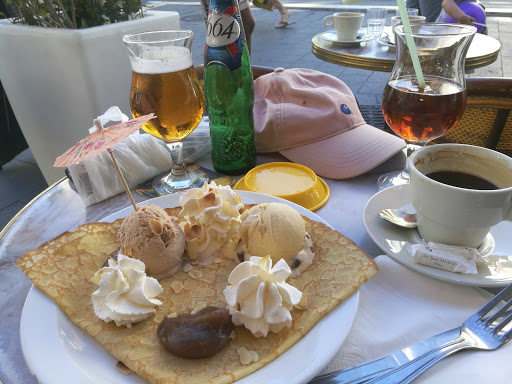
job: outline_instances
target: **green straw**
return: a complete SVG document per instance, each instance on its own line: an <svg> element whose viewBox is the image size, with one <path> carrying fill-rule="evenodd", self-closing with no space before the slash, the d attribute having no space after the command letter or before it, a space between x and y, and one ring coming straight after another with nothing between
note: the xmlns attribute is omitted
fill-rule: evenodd
<svg viewBox="0 0 512 384"><path fill-rule="evenodd" d="M425 89L425 82L414 41L412 37L412 31L405 4L405 0L396 0L402 22L404 29L406 41L410 54L412 60L415 73L418 80L418 85L420 89ZM343 0L343 4L351 4L363 1L365 0Z"/></svg>
<svg viewBox="0 0 512 384"><path fill-rule="evenodd" d="M419 87L422 91L425 87L425 82L413 37L412 36L412 31L405 4L405 0L396 0L404 29L406 41L409 48L411 58L418 82Z"/></svg>

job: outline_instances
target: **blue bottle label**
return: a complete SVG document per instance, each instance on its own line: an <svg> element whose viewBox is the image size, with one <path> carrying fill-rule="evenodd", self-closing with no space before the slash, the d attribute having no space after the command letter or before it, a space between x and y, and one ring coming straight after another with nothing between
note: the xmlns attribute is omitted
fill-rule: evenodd
<svg viewBox="0 0 512 384"><path fill-rule="evenodd" d="M240 16L239 9L230 2L217 1L219 2L211 1L207 22L205 57L206 66L213 64L217 64L227 67L231 72L240 68L244 42L244 38L240 25L241 21Z"/></svg>

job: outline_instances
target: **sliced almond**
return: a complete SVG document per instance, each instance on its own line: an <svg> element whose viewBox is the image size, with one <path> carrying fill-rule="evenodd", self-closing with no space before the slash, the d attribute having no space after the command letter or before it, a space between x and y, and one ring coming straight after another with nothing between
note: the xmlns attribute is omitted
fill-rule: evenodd
<svg viewBox="0 0 512 384"><path fill-rule="evenodd" d="M187 263L186 263L183 268L183 272L187 273L193 269L193 266L191 264Z"/></svg>
<svg viewBox="0 0 512 384"><path fill-rule="evenodd" d="M190 228L191 230L191 235L194 237L192 238L197 238L201 237L202 231L202 230L201 226L195 224Z"/></svg>
<svg viewBox="0 0 512 384"><path fill-rule="evenodd" d="M200 304L200 305L194 308L191 312L192 316L193 315L205 308L206 308L206 304Z"/></svg>
<svg viewBox="0 0 512 384"><path fill-rule="evenodd" d="M213 192L209 192L204 198L205 207L209 207L214 205L215 203L215 199L216 197L214 192L212 191Z"/></svg>
<svg viewBox="0 0 512 384"><path fill-rule="evenodd" d="M173 312L171 313L169 313L166 317L170 319L172 318L176 318L177 317L177 313Z"/></svg>
<svg viewBox="0 0 512 384"><path fill-rule="evenodd" d="M175 293L180 293L183 289L184 288L183 283L182 283L179 281L174 281L170 284L171 290L172 288Z"/></svg>
<svg viewBox="0 0 512 384"><path fill-rule="evenodd" d="M161 222L159 220L155 219L151 219L149 223L149 225L153 233L158 236L162 235L163 231L163 226Z"/></svg>
<svg viewBox="0 0 512 384"><path fill-rule="evenodd" d="M252 362L252 358L251 355L248 350L244 347L240 347L237 351L240 358L240 362L245 365L247 365L251 363Z"/></svg>
<svg viewBox="0 0 512 384"><path fill-rule="evenodd" d="M219 258L214 258L213 262L216 264L221 263L222 260Z"/></svg>
<svg viewBox="0 0 512 384"><path fill-rule="evenodd" d="M129 375L133 373L133 371L126 366L123 362L119 361L118 361L116 365L116 369L122 373L126 375Z"/></svg>
<svg viewBox="0 0 512 384"><path fill-rule="evenodd" d="M250 352L252 362L257 362L259 360L259 356L257 352L255 351L249 350L249 354Z"/></svg>
<svg viewBox="0 0 512 384"><path fill-rule="evenodd" d="M133 250L131 246L129 245L124 245L123 248L123 253L127 256L131 257L133 254Z"/></svg>
<svg viewBox="0 0 512 384"><path fill-rule="evenodd" d="M230 334L229 338L233 340L236 338L236 334L234 330L230 333Z"/></svg>
<svg viewBox="0 0 512 384"><path fill-rule="evenodd" d="M202 234L202 228L198 225L194 224L191 227L189 223L186 223L183 229L185 235L187 240L191 240L196 238L200 238Z"/></svg>
<svg viewBox="0 0 512 384"><path fill-rule="evenodd" d="M196 269L193 269L188 273L191 278L198 279L202 277L202 272Z"/></svg>
<svg viewBox="0 0 512 384"><path fill-rule="evenodd" d="M299 309L305 309L309 307L311 300L311 294L307 292L302 294L302 297L298 304L295 307Z"/></svg>
<svg viewBox="0 0 512 384"><path fill-rule="evenodd" d="M189 239L190 231L190 227L189 223L186 223L183 228L183 231L187 239Z"/></svg>

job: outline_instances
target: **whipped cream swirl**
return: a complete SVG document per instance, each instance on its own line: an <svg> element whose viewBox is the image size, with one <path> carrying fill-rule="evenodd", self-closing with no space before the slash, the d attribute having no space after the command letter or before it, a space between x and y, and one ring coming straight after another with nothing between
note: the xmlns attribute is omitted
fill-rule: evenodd
<svg viewBox="0 0 512 384"><path fill-rule="evenodd" d="M212 263L215 257L219 256L236 257L235 249L239 239L238 227L241 221L240 210L243 206L240 196L233 191L229 186L217 186L213 180L210 184L204 183L203 187L189 190L180 197L180 204L182 208L179 215L180 223L186 237L186 251L191 262L197 262L204 265Z"/></svg>
<svg viewBox="0 0 512 384"><path fill-rule="evenodd" d="M301 291L284 281L291 273L290 267L282 258L272 268L272 261L269 256L263 258L251 255L249 261L245 261L235 267L229 276L228 285L224 290L224 294L234 325L243 325L252 332L255 337L266 337L269 331L276 333L291 325L292 317L290 312L300 301L302 297Z"/></svg>
<svg viewBox="0 0 512 384"><path fill-rule="evenodd" d="M142 321L150 317L156 312L154 307L162 305L161 301L154 298L164 290L156 279L147 276L145 272L145 266L143 262L126 256L120 253L118 256L117 264L113 259L108 259L108 266L98 270L91 281L99 285L99 289L92 294L92 300L95 313L98 317L106 322L114 321L117 326L126 325L129 329L132 324Z"/></svg>

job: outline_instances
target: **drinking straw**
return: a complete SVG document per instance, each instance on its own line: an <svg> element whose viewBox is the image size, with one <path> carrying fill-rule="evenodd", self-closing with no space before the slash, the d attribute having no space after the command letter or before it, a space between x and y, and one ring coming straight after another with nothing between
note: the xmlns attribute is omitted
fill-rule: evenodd
<svg viewBox="0 0 512 384"><path fill-rule="evenodd" d="M415 73L418 80L418 85L421 91L425 88L425 82L414 41L412 37L412 31L405 4L405 0L396 0L404 29L405 34L406 42L409 48L410 55L412 60Z"/></svg>
<svg viewBox="0 0 512 384"><path fill-rule="evenodd" d="M418 80L418 85L421 91L425 88L425 82L414 41L412 37L412 31L409 20L405 3L405 0L396 0L402 22L404 29L406 41L410 54L412 60L415 73ZM343 4L350 4L363 1L365 0L343 0Z"/></svg>

